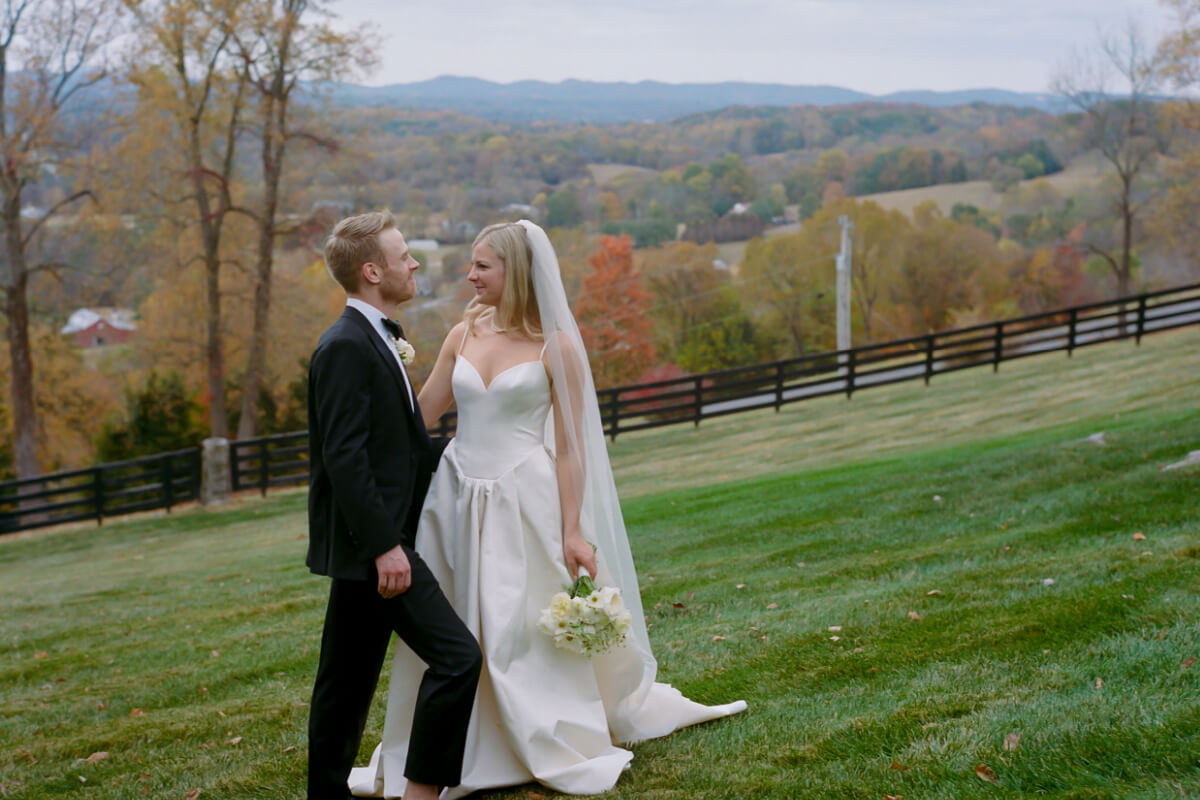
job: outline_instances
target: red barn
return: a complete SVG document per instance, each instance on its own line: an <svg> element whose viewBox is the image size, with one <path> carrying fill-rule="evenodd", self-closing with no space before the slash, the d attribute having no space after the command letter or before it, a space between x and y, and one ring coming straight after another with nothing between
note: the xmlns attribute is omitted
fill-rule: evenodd
<svg viewBox="0 0 1200 800"><path fill-rule="evenodd" d="M128 343L137 331L133 311L125 309L105 308L92 309L82 308L72 313L67 322L60 332L65 335L74 336L77 347L86 348Z"/></svg>

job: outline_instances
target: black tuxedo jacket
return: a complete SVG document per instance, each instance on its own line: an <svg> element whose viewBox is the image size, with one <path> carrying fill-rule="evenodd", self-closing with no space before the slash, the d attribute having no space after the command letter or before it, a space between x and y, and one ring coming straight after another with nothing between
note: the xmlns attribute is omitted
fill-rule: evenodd
<svg viewBox="0 0 1200 800"><path fill-rule="evenodd" d="M426 430L418 408L410 407L406 384L392 352L361 313L348 306L340 319L323 334L311 360L308 380L310 469L308 566L313 573L349 580L376 580L374 558L402 543L413 547L417 522L431 476L447 440L433 441Z"/></svg>

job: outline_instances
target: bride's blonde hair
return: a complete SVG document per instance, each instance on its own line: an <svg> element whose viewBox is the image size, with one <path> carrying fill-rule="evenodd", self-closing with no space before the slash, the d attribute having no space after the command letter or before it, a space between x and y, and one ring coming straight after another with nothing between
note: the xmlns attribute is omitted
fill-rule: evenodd
<svg viewBox="0 0 1200 800"><path fill-rule="evenodd" d="M498 223L483 228L474 241L472 248L484 243L491 247L504 264L505 276L500 303L494 310L494 324L501 329L518 332L530 338L540 338L542 334L538 305L534 290L532 268L532 256L526 232L521 225L514 223ZM478 298L472 298L463 315L470 331L490 307L479 302Z"/></svg>

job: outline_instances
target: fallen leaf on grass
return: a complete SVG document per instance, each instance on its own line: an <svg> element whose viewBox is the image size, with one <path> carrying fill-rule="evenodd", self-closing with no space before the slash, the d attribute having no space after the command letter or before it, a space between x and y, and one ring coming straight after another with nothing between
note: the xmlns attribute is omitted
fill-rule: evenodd
<svg viewBox="0 0 1200 800"><path fill-rule="evenodd" d="M838 625L828 626L828 631L837 633L842 631L842 626Z"/></svg>
<svg viewBox="0 0 1200 800"><path fill-rule="evenodd" d="M726 637L718 635L714 635L712 639L713 642L725 641Z"/></svg>
<svg viewBox="0 0 1200 800"><path fill-rule="evenodd" d="M238 736L228 739L227 743L231 745L239 745L244 737Z"/></svg>
<svg viewBox="0 0 1200 800"><path fill-rule="evenodd" d="M988 782L998 784L998 779L996 773L986 765L980 764L975 767L974 771L977 777L982 780Z"/></svg>
<svg viewBox="0 0 1200 800"><path fill-rule="evenodd" d="M674 601L676 602L672 602L672 606L675 608L682 609L687 607L683 602Z"/></svg>
<svg viewBox="0 0 1200 800"><path fill-rule="evenodd" d="M769 610L777 609L779 607L777 603L770 603L765 607Z"/></svg>
<svg viewBox="0 0 1200 800"><path fill-rule="evenodd" d="M190 789L185 795L185 800L194 800L199 797L201 793L201 789L197 788Z"/></svg>
<svg viewBox="0 0 1200 800"><path fill-rule="evenodd" d="M835 642L840 641L840 637L836 635L832 635L834 636L829 637L831 641Z"/></svg>
<svg viewBox="0 0 1200 800"><path fill-rule="evenodd" d="M1104 683L1102 678L1097 678L1095 682L1095 687L1096 689L1100 689L1103 687Z"/></svg>
<svg viewBox="0 0 1200 800"><path fill-rule="evenodd" d="M283 748L282 752L286 753L292 751L296 749L296 745L291 745L284 748Z"/></svg>
<svg viewBox="0 0 1200 800"><path fill-rule="evenodd" d="M1181 663L1181 668L1185 670L1191 667L1197 661L1197 657L1189 657Z"/></svg>
<svg viewBox="0 0 1200 800"><path fill-rule="evenodd" d="M146 712L140 708L135 708L130 711L129 717L137 717L144 716Z"/></svg>
<svg viewBox="0 0 1200 800"><path fill-rule="evenodd" d="M76 776L81 783L86 783L87 779L87 778L81 775Z"/></svg>
<svg viewBox="0 0 1200 800"><path fill-rule="evenodd" d="M938 596L942 594L939 590L934 589L927 592L926 594L931 597Z"/></svg>
<svg viewBox="0 0 1200 800"><path fill-rule="evenodd" d="M209 654L214 658L218 658L221 656L221 652L218 650L214 650Z"/></svg>
<svg viewBox="0 0 1200 800"><path fill-rule="evenodd" d="M47 651L37 651L34 656L35 660L44 658L48 655Z"/></svg>
<svg viewBox="0 0 1200 800"><path fill-rule="evenodd" d="M694 590L693 592L689 592L689 593L686 598L686 600L690 602L694 600L695 594Z"/></svg>
<svg viewBox="0 0 1200 800"><path fill-rule="evenodd" d="M920 620L921 618L920 614L915 611L909 611L908 614L909 618L915 620Z"/></svg>
<svg viewBox="0 0 1200 800"><path fill-rule="evenodd" d="M737 584L736 587L739 590L744 588L745 586L745 584Z"/></svg>
<svg viewBox="0 0 1200 800"><path fill-rule="evenodd" d="M883 795L883 800L903 800L903 795Z"/></svg>
<svg viewBox="0 0 1200 800"><path fill-rule="evenodd" d="M1055 584L1055 579L1051 578L1046 578L1041 582L1046 586L1051 586Z"/></svg>
<svg viewBox="0 0 1200 800"><path fill-rule="evenodd" d="M1022 734L1015 732L1007 734L1004 740L1003 749L1006 751L1014 751L1018 748Z"/></svg>
<svg viewBox="0 0 1200 800"><path fill-rule="evenodd" d="M893 770L902 771L906 771L910 768L908 766L904 765L897 761L893 761L889 767Z"/></svg>
<svg viewBox="0 0 1200 800"><path fill-rule="evenodd" d="M109 757L109 752L105 751L98 751L93 753L86 758L87 763L95 763Z"/></svg>
<svg viewBox="0 0 1200 800"><path fill-rule="evenodd" d="M1146 540L1146 536L1140 531L1134 533L1132 537L1134 541L1142 541Z"/></svg>

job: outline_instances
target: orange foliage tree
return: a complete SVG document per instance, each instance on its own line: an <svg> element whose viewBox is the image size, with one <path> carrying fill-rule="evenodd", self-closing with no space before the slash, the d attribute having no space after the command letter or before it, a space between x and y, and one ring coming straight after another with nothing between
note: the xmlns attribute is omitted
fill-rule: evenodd
<svg viewBox="0 0 1200 800"><path fill-rule="evenodd" d="M653 364L656 356L653 340L653 322L647 313L654 298L642 285L641 273L634 271L631 240L628 235L618 236L601 236L598 249L587 258L591 269L583 278L581 291L575 305L575 312L585 346L588 351L597 387L610 387L634 382L638 376Z"/></svg>

